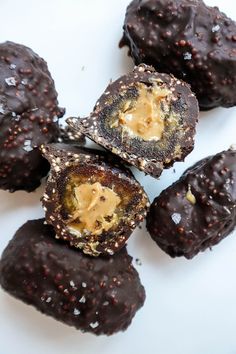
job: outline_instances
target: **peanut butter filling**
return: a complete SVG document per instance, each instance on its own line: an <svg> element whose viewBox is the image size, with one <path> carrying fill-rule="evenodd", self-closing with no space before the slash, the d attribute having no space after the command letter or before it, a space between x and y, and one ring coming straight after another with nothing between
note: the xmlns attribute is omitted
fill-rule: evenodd
<svg viewBox="0 0 236 354"><path fill-rule="evenodd" d="M107 187L102 186L99 182L92 184L86 183L82 184L74 189L74 202L75 210L70 221L69 228L78 236L84 232L88 232L94 235L100 235L103 231L107 231L118 221L118 217L115 211L117 207L121 201L120 197L111 189Z"/></svg>
<svg viewBox="0 0 236 354"><path fill-rule="evenodd" d="M160 140L162 136L165 126L164 115L161 108L161 103L167 99L171 92L156 85L149 87L145 85L140 83L138 86L139 90L139 94L137 99L135 103L131 101L126 102L125 106L123 111L119 113L119 124L130 134L138 137L146 141L155 140Z"/></svg>

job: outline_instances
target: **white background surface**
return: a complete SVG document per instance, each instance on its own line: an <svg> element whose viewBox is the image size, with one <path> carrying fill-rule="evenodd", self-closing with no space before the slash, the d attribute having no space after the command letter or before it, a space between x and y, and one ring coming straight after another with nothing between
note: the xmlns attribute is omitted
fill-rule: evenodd
<svg viewBox="0 0 236 354"><path fill-rule="evenodd" d="M120 333L111 337L98 337L88 334L82 334L74 329L61 324L12 298L0 290L0 354L161 354L236 354L236 232L211 251L207 251L190 261L183 259L172 259L163 253L154 243L143 227L131 237L128 248L132 257L141 259L143 266L136 266L146 290L147 296L145 305L138 313L129 329L124 333ZM40 0L36 1L18 0L0 0L1 25L0 42L10 40L24 44L30 47L47 61L59 94L60 105L66 107L68 116L87 115L111 79L115 79L132 68L132 62L126 55L126 50L118 50L118 42L121 36L125 10L130 0ZM163 173L159 181L143 176L141 172L136 173L152 200L163 189L175 181L186 168L199 159L227 148L236 141L236 108L231 109L218 109L202 114L197 130L196 144L194 150L184 163L178 163L171 169ZM26 220L42 217L43 213L39 200L43 192L43 186L34 193L19 192L12 194L0 191L0 251L2 251L15 232ZM236 0L208 0L208 4L217 5L236 20Z"/></svg>

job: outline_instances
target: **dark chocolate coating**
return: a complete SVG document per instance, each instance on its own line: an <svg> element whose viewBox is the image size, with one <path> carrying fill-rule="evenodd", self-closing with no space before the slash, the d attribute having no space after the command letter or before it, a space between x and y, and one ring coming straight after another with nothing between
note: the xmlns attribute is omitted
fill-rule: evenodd
<svg viewBox="0 0 236 354"><path fill-rule="evenodd" d="M94 259L72 249L64 243L55 240L53 228L44 224L44 219L27 221L17 232L3 253L0 264L0 285L13 296L34 307L41 312L69 325L86 332L91 332L97 335L102 334L110 335L118 331L124 331L130 324L137 310L143 305L145 298L145 291L141 283L137 272L132 265L132 259L125 249L113 257Z"/></svg>
<svg viewBox="0 0 236 354"><path fill-rule="evenodd" d="M167 253L172 257L183 256L189 259L193 257L198 253L212 247L228 235L235 228L236 222L236 151L232 150L228 150L202 160L186 171L180 179L171 186L162 192L152 203L147 218L147 228L155 242Z"/></svg>
<svg viewBox="0 0 236 354"><path fill-rule="evenodd" d="M11 42L6 42L0 45L0 188L13 192L17 190L25 190L30 192L36 189L40 184L41 178L46 175L49 169L49 163L42 157L38 148L41 144L56 141L59 135L58 120L63 114L64 110L58 107L57 94L55 89L54 82L48 70L47 63L30 49L22 45Z"/></svg>
<svg viewBox="0 0 236 354"><path fill-rule="evenodd" d="M119 46L128 45L130 49L130 53L136 64L145 63L154 66L158 71L170 73L190 84L199 101L200 109L205 110L220 106L229 107L236 105L236 23L230 19L216 7L207 7L202 0L133 0L127 9L124 25L124 35Z"/></svg>
<svg viewBox="0 0 236 354"><path fill-rule="evenodd" d="M43 154L51 164L51 168L44 195L42 199L47 223L52 225L56 232L56 237L68 241L70 245L81 249L86 253L92 256L107 255L112 255L117 252L123 247L137 225L144 220L149 206L148 198L143 189L128 169L121 165L119 160L113 155L106 152L65 144L51 144L42 148ZM124 199L126 204L121 206L122 215L119 216L118 223L108 230L103 232L99 235L91 235L83 232L79 237L72 232L69 227L69 221L71 218L71 210L68 210L64 202L66 191L66 187L71 175L83 176L84 183L88 183L92 184L98 182L104 186L113 189L121 199L121 204ZM72 192L70 192L72 198Z"/></svg>
<svg viewBox="0 0 236 354"><path fill-rule="evenodd" d="M175 161L182 161L193 150L194 142L195 128L199 113L197 100L187 84L177 79L170 75L157 73L152 67L144 65L140 65L130 73L120 78L109 85L98 101L93 112L88 118L82 119L70 119L66 121L76 130L84 134L96 142L144 172L156 178L160 176L164 168L172 166ZM116 115L121 106L128 100L133 100L137 99L137 86L141 83L150 88L157 84L160 87L171 91L171 101L168 112L165 116L165 129L160 140L154 140L146 141L137 137L132 137L124 133L120 127L116 128L111 128L109 124L112 115ZM176 126L172 127L170 121L171 114L177 114L177 119Z"/></svg>

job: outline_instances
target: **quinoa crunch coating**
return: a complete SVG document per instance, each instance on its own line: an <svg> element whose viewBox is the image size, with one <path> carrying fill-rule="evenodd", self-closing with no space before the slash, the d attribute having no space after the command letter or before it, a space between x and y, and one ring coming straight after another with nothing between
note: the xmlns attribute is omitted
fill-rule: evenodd
<svg viewBox="0 0 236 354"><path fill-rule="evenodd" d="M45 225L44 219L27 221L18 231L3 252L0 264L0 283L4 290L27 304L32 305L41 312L57 320L74 327L84 332L90 332L97 335L105 334L110 335L116 332L126 330L135 315L136 311L142 307L145 300L145 291L141 283L137 272L132 265L132 259L124 248L117 254L112 257L103 257L95 258L89 257L71 248L67 244L55 239L55 232L51 226Z"/></svg>
<svg viewBox="0 0 236 354"><path fill-rule="evenodd" d="M231 233L235 227L236 223L236 150L228 150L202 160L197 163L186 171L179 180L162 192L152 203L147 218L147 228L154 241L167 253L172 257L183 256L189 259L193 257L198 253L214 246Z"/></svg>
<svg viewBox="0 0 236 354"><path fill-rule="evenodd" d="M11 42L0 43L0 189L8 190L12 192L19 190L33 191L40 185L40 181L47 173L49 169L49 163L42 157L38 147L42 144L57 141L59 134L58 120L64 113L64 109L58 108L57 93L55 89L54 82L48 70L47 63L29 48L22 45Z"/></svg>

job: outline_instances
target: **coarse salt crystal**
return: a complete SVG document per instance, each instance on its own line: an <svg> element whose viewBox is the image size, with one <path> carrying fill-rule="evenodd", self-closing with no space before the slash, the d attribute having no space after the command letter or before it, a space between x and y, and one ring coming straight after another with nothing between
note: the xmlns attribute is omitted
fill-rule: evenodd
<svg viewBox="0 0 236 354"><path fill-rule="evenodd" d="M171 216L171 217L173 221L176 225L180 223L181 219L181 215L178 213L173 213Z"/></svg>
<svg viewBox="0 0 236 354"><path fill-rule="evenodd" d="M10 78L5 78L5 82L6 82L8 86L16 86L16 79L13 77L8 77Z"/></svg>
<svg viewBox="0 0 236 354"><path fill-rule="evenodd" d="M184 59L187 60L191 60L192 58L192 54L188 52L184 53Z"/></svg>
<svg viewBox="0 0 236 354"><path fill-rule="evenodd" d="M81 303L85 303L86 301L86 299L84 295L80 298L79 302Z"/></svg>
<svg viewBox="0 0 236 354"><path fill-rule="evenodd" d="M90 322L90 327L94 329L99 326L99 322L95 321L97 322L91 323Z"/></svg>
<svg viewBox="0 0 236 354"><path fill-rule="evenodd" d="M3 104L0 104L0 113L2 114L6 113L5 112Z"/></svg>
<svg viewBox="0 0 236 354"><path fill-rule="evenodd" d="M81 315L80 314L81 312L76 308L75 307L73 312L75 316Z"/></svg>
<svg viewBox="0 0 236 354"><path fill-rule="evenodd" d="M216 25L212 27L212 31L213 33L219 31L220 30L220 26L218 25Z"/></svg>
<svg viewBox="0 0 236 354"><path fill-rule="evenodd" d="M231 215L231 211L225 206L222 208L230 215Z"/></svg>
<svg viewBox="0 0 236 354"><path fill-rule="evenodd" d="M33 147L31 145L31 140L25 140L23 148L25 151L29 152L33 150Z"/></svg>
<svg viewBox="0 0 236 354"><path fill-rule="evenodd" d="M27 85L28 84L28 80L27 79L23 79L21 82L22 85Z"/></svg>

